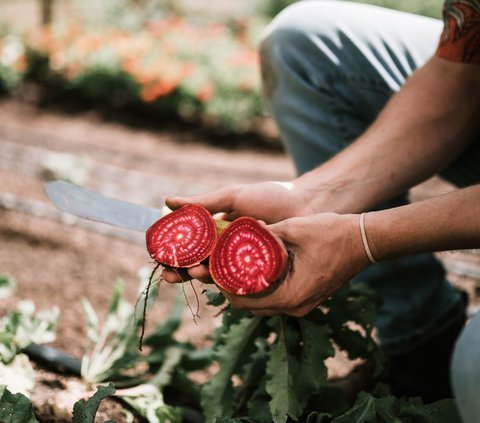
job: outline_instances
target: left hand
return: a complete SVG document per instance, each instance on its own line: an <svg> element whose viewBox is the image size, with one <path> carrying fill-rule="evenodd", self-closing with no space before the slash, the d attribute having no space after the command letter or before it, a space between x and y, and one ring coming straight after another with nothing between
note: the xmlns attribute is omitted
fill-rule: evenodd
<svg viewBox="0 0 480 423"><path fill-rule="evenodd" d="M291 269L286 277L271 294L261 297L238 296L223 292L234 308L251 309L256 315L270 315L282 313L298 317L303 316L315 308L343 284L370 264L362 244L359 226L359 215L342 215L331 213L323 213L309 216L291 218L267 227L282 238L293 257ZM189 275L204 282L211 282L207 266L196 266L188 270ZM164 277L168 283L169 274L164 272ZM172 282L178 280L172 276Z"/></svg>
<svg viewBox="0 0 480 423"><path fill-rule="evenodd" d="M249 309L259 315L269 315L281 313L297 317L304 316L316 307L344 283L368 266L369 262L364 250L360 233L358 215L342 215L331 213L324 213L305 217L292 218L269 226L269 228L283 239L288 249L294 255L291 269L286 277L272 293L264 297L256 298L226 294L233 307Z"/></svg>

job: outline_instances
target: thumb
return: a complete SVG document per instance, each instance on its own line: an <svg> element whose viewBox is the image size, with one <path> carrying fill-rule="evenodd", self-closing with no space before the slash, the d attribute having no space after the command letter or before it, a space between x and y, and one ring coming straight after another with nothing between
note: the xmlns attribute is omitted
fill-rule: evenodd
<svg viewBox="0 0 480 423"><path fill-rule="evenodd" d="M292 219L288 219L272 224L268 225L268 229L277 235L285 242L292 245L296 245L296 240L295 231L293 225Z"/></svg>
<svg viewBox="0 0 480 423"><path fill-rule="evenodd" d="M227 213L231 211L233 204L233 190L230 188L222 188L222 189L208 193L194 195L181 197L170 197L166 198L166 204L169 208L176 209L185 204L198 204L204 207L212 213L227 212Z"/></svg>

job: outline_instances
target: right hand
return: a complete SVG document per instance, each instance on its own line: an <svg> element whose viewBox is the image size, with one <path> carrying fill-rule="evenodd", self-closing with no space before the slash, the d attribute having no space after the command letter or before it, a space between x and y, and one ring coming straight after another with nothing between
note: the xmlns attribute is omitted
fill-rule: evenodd
<svg viewBox="0 0 480 423"><path fill-rule="evenodd" d="M291 217L308 215L314 212L309 206L310 200L306 194L292 183L276 182L264 182L255 184L233 185L208 193L183 197L170 197L166 199L166 203L169 208L176 209L187 203L195 203L203 206L213 214L222 212L224 220L231 220L243 216L249 216L267 223L275 223Z"/></svg>

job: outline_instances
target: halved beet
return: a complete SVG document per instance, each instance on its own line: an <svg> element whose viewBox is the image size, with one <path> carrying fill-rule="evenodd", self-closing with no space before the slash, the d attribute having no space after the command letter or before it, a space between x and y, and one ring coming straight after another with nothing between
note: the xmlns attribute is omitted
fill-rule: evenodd
<svg viewBox="0 0 480 423"><path fill-rule="evenodd" d="M277 282L281 281L287 272L288 254L285 247L279 237L274 234L256 220L249 217L241 217L229 224L222 232L217 241L210 257L209 268L212 278L219 287L232 294L241 295L258 294L264 291Z"/></svg>
<svg viewBox="0 0 480 423"><path fill-rule="evenodd" d="M146 233L146 237L147 249L151 257L159 263L165 266L179 268L188 268L197 265L204 260L210 255L217 238L217 230L215 222L212 216L204 207L194 204L188 204L162 217L149 228Z"/></svg>

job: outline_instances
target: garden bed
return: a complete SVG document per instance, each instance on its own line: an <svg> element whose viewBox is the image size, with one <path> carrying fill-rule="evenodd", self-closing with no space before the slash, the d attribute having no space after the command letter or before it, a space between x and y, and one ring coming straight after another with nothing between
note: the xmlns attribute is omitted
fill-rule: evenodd
<svg viewBox="0 0 480 423"><path fill-rule="evenodd" d="M61 306L57 339L50 345L78 358L82 355L87 340L80 298L87 297L101 317L105 313L117 276L125 280L125 298L133 303L137 297L138 282L137 273L139 268L150 263L142 243L135 238L127 239L112 232L107 235L98 232L96 228L62 222L63 217L51 218L56 211L48 204L42 190L46 157L53 153L64 152L70 157L88 156L91 162L82 184L113 196L158 206L161 197L174 190L176 194L213 189L228 183L292 178L293 174L291 163L283 154L248 148L225 149L202 143L199 134L173 126L155 131L133 129L116 123L102 122L98 115L90 113L71 116L61 113L41 111L27 104L9 100L0 103L0 111L5 119L0 128L0 185L4 194L30 201L23 210L5 207L0 212L0 241L3 247L0 257L0 274L11 274L18 282L18 291L12 299L0 301L0 314L11 311L18 300L33 299L39 309ZM82 385L77 378L61 375L37 366L37 383L33 396L36 410L43 420L71 421L51 404L57 402L70 385L74 393L71 398L77 400ZM194 323L189 309L185 307L179 339L202 345L206 334L210 333L219 320L214 309L206 306L202 300L199 319ZM175 293L174 287L164 286L155 306L150 311L148 320L150 327L155 323L164 321L172 306ZM116 401L101 402L100 418L126 421ZM351 368L345 360L329 363L330 376L345 376ZM417 199L446 187L433 183L417 191ZM196 298L188 286L186 291L190 304L195 304ZM476 295L474 278L469 278L472 298ZM198 380L205 380L205 375L197 374ZM49 208L36 207L29 209L29 204ZM459 277L460 284L467 280Z"/></svg>

